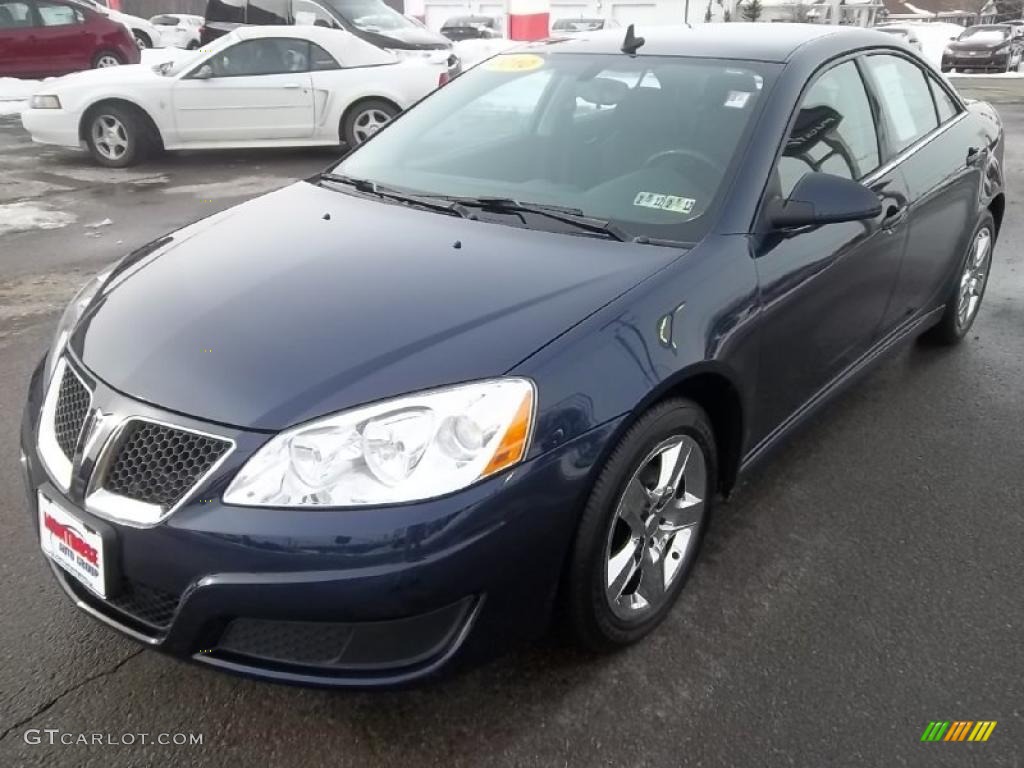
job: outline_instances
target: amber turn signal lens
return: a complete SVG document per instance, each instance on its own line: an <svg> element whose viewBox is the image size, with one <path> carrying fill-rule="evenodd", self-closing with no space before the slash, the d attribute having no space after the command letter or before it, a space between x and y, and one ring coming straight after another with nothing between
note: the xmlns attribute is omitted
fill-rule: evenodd
<svg viewBox="0 0 1024 768"><path fill-rule="evenodd" d="M481 474L481 478L489 476L503 469L519 462L525 455L532 425L533 405L533 395L532 391L525 395L517 411L513 420L507 429L493 456Z"/></svg>

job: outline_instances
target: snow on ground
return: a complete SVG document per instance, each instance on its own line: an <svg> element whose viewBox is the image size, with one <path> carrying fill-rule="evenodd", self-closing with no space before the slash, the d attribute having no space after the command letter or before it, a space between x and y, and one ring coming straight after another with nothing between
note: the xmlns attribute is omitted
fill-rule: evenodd
<svg viewBox="0 0 1024 768"><path fill-rule="evenodd" d="M18 202L4 205L0 205L0 235L4 235L10 232L38 229L55 229L64 227L75 222L77 217L72 213L52 210L44 206L29 202Z"/></svg>
<svg viewBox="0 0 1024 768"><path fill-rule="evenodd" d="M914 32L922 44L922 55L937 68L940 67L942 55L949 42L963 32L964 28L958 25L938 22L913 25Z"/></svg>

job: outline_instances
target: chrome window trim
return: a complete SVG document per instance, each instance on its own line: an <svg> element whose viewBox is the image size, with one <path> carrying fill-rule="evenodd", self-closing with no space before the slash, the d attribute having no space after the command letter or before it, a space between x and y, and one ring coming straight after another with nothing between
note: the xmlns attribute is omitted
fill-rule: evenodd
<svg viewBox="0 0 1024 768"><path fill-rule="evenodd" d="M73 367L67 363L66 358L60 357L52 374L40 414L40 420L37 441L37 447L42 464L55 484L65 493L69 490L73 471L73 456L71 460L65 456L56 439L54 424L56 406L65 372L70 371L89 395L89 403L87 407L87 416L83 421L75 441L76 451L92 406L93 392Z"/></svg>
<svg viewBox="0 0 1024 768"><path fill-rule="evenodd" d="M891 171L932 141L940 136L959 122L967 118L967 111L962 111L948 121L938 126L930 132L921 137L859 182L865 185L869 185Z"/></svg>
<svg viewBox="0 0 1024 768"><path fill-rule="evenodd" d="M85 509L98 517L135 528L150 528L162 522L190 501L205 482L217 471L236 449L236 441L227 436L196 429L134 413L123 416L102 447L88 484L84 501ZM115 456L118 443L128 425L136 421L154 424L172 429L190 433L228 443L228 448L220 458L212 464L210 468L196 479L191 488L176 504L165 510L162 506L134 500L105 490L101 483Z"/></svg>

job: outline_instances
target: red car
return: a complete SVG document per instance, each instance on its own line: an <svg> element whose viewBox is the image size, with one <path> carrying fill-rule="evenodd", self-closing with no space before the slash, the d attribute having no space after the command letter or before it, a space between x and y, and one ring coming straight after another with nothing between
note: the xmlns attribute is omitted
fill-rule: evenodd
<svg viewBox="0 0 1024 768"><path fill-rule="evenodd" d="M85 69L141 62L140 52L128 29L83 5L65 0L0 0L0 76L8 76L36 78L61 75Z"/></svg>

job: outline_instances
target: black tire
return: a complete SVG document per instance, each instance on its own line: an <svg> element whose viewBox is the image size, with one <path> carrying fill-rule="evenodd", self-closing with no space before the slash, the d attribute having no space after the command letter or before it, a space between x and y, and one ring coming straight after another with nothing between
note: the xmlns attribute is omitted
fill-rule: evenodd
<svg viewBox="0 0 1024 768"><path fill-rule="evenodd" d="M133 30L133 36L139 49L148 49L153 47L153 42L146 33L138 30Z"/></svg>
<svg viewBox="0 0 1024 768"><path fill-rule="evenodd" d="M109 50L101 50L94 55L92 62L92 68L100 68L109 65L103 62L110 61L116 61L118 65L123 65L126 63L124 57L115 51Z"/></svg>
<svg viewBox="0 0 1024 768"><path fill-rule="evenodd" d="M991 268L992 254L996 241L996 231L994 219L990 211L985 211L973 231L965 252L959 264L956 276L951 285L945 302L945 308L941 320L921 336L922 343L943 346L951 346L960 343L970 330L980 310L988 280L988 274ZM990 234L989 249L985 274L980 289L977 306L964 323L960 320L961 290L969 259L973 256L976 242L980 234L986 230Z"/></svg>
<svg viewBox="0 0 1024 768"><path fill-rule="evenodd" d="M124 168L135 164L146 157L156 143L152 134L152 129L145 116L136 109L119 104L100 104L90 109L84 119L84 134L87 145L94 159L103 166L115 168ZM103 127L112 129L111 143L98 141L94 132L98 121ZM113 151L115 141L119 143L124 141L124 148L119 152Z"/></svg>
<svg viewBox="0 0 1024 768"><path fill-rule="evenodd" d="M679 398L664 401L650 409L630 428L611 454L593 487L582 515L570 555L561 597L571 634L578 644L593 651L612 651L635 643L661 623L676 601L684 586L699 552L701 541L712 510L718 479L716 444L711 423L703 409L690 400ZM614 547L615 525L623 525L617 513L628 486L639 474L652 451L676 436L690 437L703 453L706 484L703 511L689 538L678 570L657 604L651 603L647 612L626 620L614 611L607 593L609 554ZM667 563L666 553L663 549L662 560ZM646 550L637 561L647 556Z"/></svg>
<svg viewBox="0 0 1024 768"><path fill-rule="evenodd" d="M340 129L340 138L350 149L356 147L383 125L370 131L364 122L368 116L378 117L382 115L386 116L388 122L399 114L400 110L395 104L384 99L374 98L369 98L358 101L350 106L342 117Z"/></svg>

